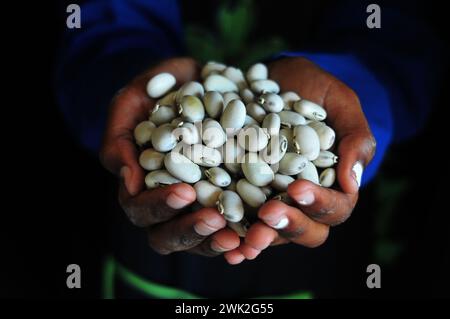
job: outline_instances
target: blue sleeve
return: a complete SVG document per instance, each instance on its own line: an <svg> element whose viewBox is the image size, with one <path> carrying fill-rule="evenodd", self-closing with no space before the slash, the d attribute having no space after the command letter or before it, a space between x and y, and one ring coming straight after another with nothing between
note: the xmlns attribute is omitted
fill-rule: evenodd
<svg viewBox="0 0 450 319"><path fill-rule="evenodd" d="M440 54L441 44L431 29L425 24L413 2L404 7L392 6L381 1L381 29L368 29L366 25L366 5L357 2L348 1L330 9L330 16L324 18L325 23L318 29L315 39L300 52L284 52L279 56L304 56L335 76L352 88L358 95L371 129L377 141L377 151L373 160L365 170L362 183L365 184L372 179L382 162L385 153L391 143L401 141L418 133L425 124L440 75L440 64L443 60Z"/></svg>
<svg viewBox="0 0 450 319"><path fill-rule="evenodd" d="M67 29L64 35L55 74L55 88L57 101L63 113L72 135L85 147L92 151L98 152L107 117L106 113L111 99L115 92L128 83L134 76L161 59L179 54L182 50L182 32L180 15L176 1L138 0L121 1L111 0L92 0L81 3L81 29Z"/></svg>

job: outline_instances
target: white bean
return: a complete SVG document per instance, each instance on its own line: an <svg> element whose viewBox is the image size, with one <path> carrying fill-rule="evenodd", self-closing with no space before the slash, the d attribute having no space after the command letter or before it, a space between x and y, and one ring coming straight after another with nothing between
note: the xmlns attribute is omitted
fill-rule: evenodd
<svg viewBox="0 0 450 319"><path fill-rule="evenodd" d="M174 177L168 172L165 170L155 170L157 171L152 171L146 175L145 180L146 187L149 189L153 189L158 187L161 186L174 184L182 182L180 180Z"/></svg>
<svg viewBox="0 0 450 319"><path fill-rule="evenodd" d="M161 169L163 167L164 155L163 153L158 152L153 149L146 149L140 154L139 159L140 166L149 171Z"/></svg>
<svg viewBox="0 0 450 319"><path fill-rule="evenodd" d="M329 151L320 151L319 155L313 162L316 167L325 168L327 168L333 166L338 161L338 157L333 153Z"/></svg>
<svg viewBox="0 0 450 319"><path fill-rule="evenodd" d="M305 125L299 125L293 128L293 134L294 146L297 152L305 156L309 160L313 161L319 156L320 150L320 141L318 136L315 130L309 126Z"/></svg>
<svg viewBox="0 0 450 319"><path fill-rule="evenodd" d="M306 157L302 155L295 153L289 152L285 154L285 155L281 160L280 162L279 173L286 175L295 175L301 172L306 166L308 161Z"/></svg>
<svg viewBox="0 0 450 319"><path fill-rule="evenodd" d="M308 161L305 168L301 172L297 174L297 179L303 179L308 180L318 185L320 185L319 181L319 177L318 172L316 167L312 162Z"/></svg>
<svg viewBox="0 0 450 319"><path fill-rule="evenodd" d="M330 187L334 184L336 177L336 173L335 169L330 167L330 168L325 169L320 175L320 178L319 178L321 186L326 187Z"/></svg>
<svg viewBox="0 0 450 319"><path fill-rule="evenodd" d="M224 108L224 101L222 96L219 92L213 91L208 91L210 92L206 92L203 98L204 106L208 116L214 119L218 119L222 113Z"/></svg>
<svg viewBox="0 0 450 319"><path fill-rule="evenodd" d="M202 173L198 165L194 163L185 156L179 153L171 152L165 155L164 162L165 167L170 174L184 182L189 183L195 183L200 180Z"/></svg>
<svg viewBox="0 0 450 319"><path fill-rule="evenodd" d="M134 137L137 144L141 146L147 144L151 139L152 133L156 126L153 122L149 121L143 121L138 124L134 130Z"/></svg>
<svg viewBox="0 0 450 319"><path fill-rule="evenodd" d="M258 80L264 80L268 78L268 70L266 66L264 64L260 63L256 63L249 68L246 74L246 77L248 82L252 82Z"/></svg>
<svg viewBox="0 0 450 319"><path fill-rule="evenodd" d="M217 204L217 208L220 213L224 215L224 218L228 221L234 222L238 222L243 219L244 213L244 208L243 203L241 199L238 194L232 191L226 190L219 195L219 198Z"/></svg>
<svg viewBox="0 0 450 319"><path fill-rule="evenodd" d="M211 119L207 119L203 121L202 130L202 139L204 144L209 147L213 148L217 148L223 145L227 141L227 137L219 122L215 120Z"/></svg>
<svg viewBox="0 0 450 319"><path fill-rule="evenodd" d="M260 206L267 200L266 196L262 190L245 179L240 179L237 183L236 187L238 193L244 202L250 206L255 208Z"/></svg>
<svg viewBox="0 0 450 319"><path fill-rule="evenodd" d="M222 114L220 120L220 124L227 134L229 136L237 133L240 128L242 128L245 122L246 110L245 106L242 101L238 100L232 100L227 106Z"/></svg>
<svg viewBox="0 0 450 319"><path fill-rule="evenodd" d="M161 73L151 78L147 84L146 88L148 95L152 98L158 98L162 96L168 92L169 90L173 88L176 83L176 79L175 78L172 74L168 73Z"/></svg>
<svg viewBox="0 0 450 319"><path fill-rule="evenodd" d="M248 152L244 157L244 161L241 166L244 174L247 179L251 183L256 186L265 186L269 184L274 178L274 174L269 165L260 159L258 155L255 153Z"/></svg>
<svg viewBox="0 0 450 319"><path fill-rule="evenodd" d="M205 79L204 84L204 88L208 91L217 91L221 93L230 92L238 92L238 86L233 82L227 78L221 75L217 74L211 74Z"/></svg>
<svg viewBox="0 0 450 319"><path fill-rule="evenodd" d="M222 192L222 189L214 185L209 182L204 180L199 180L194 186L194 188L196 192L196 199L202 206L207 207L215 207L219 197Z"/></svg>
<svg viewBox="0 0 450 319"><path fill-rule="evenodd" d="M155 150L159 152L167 152L173 149L177 144L177 140L176 136L172 133L173 129L172 125L167 123L160 126L155 129L154 130L151 137L152 145Z"/></svg>
<svg viewBox="0 0 450 319"><path fill-rule="evenodd" d="M198 98L202 98L204 94L204 89L200 82L193 81L189 81L182 85L179 89L176 96L176 103L179 104L185 96L194 96Z"/></svg>
<svg viewBox="0 0 450 319"><path fill-rule="evenodd" d="M327 114L324 108L317 104L311 101L305 99L301 99L301 100L294 103L293 106L294 110L306 118L311 120L318 121L322 121L326 119Z"/></svg>
<svg viewBox="0 0 450 319"><path fill-rule="evenodd" d="M213 167L205 171L205 174L209 181L215 185L221 187L226 187L230 185L231 183L231 176L223 169L219 167Z"/></svg>
<svg viewBox="0 0 450 319"><path fill-rule="evenodd" d="M274 93L263 93L258 99L258 103L262 105L264 109L268 112L272 112L277 113L281 111L283 109L284 103L281 97L278 95Z"/></svg>

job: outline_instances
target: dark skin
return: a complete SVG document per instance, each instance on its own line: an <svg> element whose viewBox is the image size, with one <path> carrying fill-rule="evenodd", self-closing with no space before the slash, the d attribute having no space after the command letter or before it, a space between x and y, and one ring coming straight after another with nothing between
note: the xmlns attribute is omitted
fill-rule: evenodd
<svg viewBox="0 0 450 319"><path fill-rule="evenodd" d="M199 80L199 65L191 58L174 58L162 62L139 76L117 93L112 102L100 158L105 167L120 178L119 202L129 218L136 226L147 228L149 246L160 254L184 251L207 256L223 255L230 264L237 264L246 259L254 259L267 247L291 242L308 247L318 247L325 241L329 232L329 227L344 222L350 215L357 202L359 186L352 168L357 161L365 167L373 157L375 150L375 142L356 95L350 88L308 60L301 58L285 58L269 64L269 77L278 82L282 91L295 91L302 97L324 106L328 113L327 122L336 132L337 153L339 160L337 167L338 188L334 189L323 188L305 180L297 180L289 186L288 193L295 204L291 206L275 200L267 201L258 212L260 220L251 226L246 237L242 242L235 232L226 227L226 221L216 209L206 208L187 213L189 207L197 197L192 186L183 183L146 191L144 184L145 171L138 165L138 150L133 139L133 130L138 123L147 119L150 110L154 107L155 101L147 96L145 86L150 77L162 72L170 72L176 77L178 86L190 80ZM287 223L279 223L284 218Z"/></svg>

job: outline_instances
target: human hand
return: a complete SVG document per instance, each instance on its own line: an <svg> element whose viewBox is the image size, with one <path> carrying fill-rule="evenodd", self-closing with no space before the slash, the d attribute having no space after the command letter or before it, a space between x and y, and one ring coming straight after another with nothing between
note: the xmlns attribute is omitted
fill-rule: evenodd
<svg viewBox="0 0 450 319"><path fill-rule="evenodd" d="M324 243L328 236L330 227L344 222L350 215L357 202L362 171L374 156L376 143L363 112L357 95L343 83L311 62L303 58L285 58L274 62L269 66L270 78L279 83L282 91L293 91L298 93L301 97L312 101L323 106L326 110L328 115L326 121L336 132L337 153L339 160L336 168L338 185L335 189L324 188L306 180L298 180L289 185L287 192L295 203L294 207L277 200L272 200L267 202L259 209L258 216L260 220L250 227L243 243L237 248L225 253L225 257L230 264L237 264L246 259L255 259L261 251L273 245L293 242L308 247L316 247Z"/></svg>
<svg viewBox="0 0 450 319"><path fill-rule="evenodd" d="M188 206L196 200L196 193L192 186L182 183L146 191L144 184L145 173L138 163L138 150L134 141L133 132L137 124L148 119L149 111L153 109L155 101L146 95L146 84L150 78L161 72L168 72L174 75L178 85L199 78L199 68L195 61L189 58L174 58L162 62L136 78L128 85L119 91L113 99L111 105L102 147L100 153L100 159L105 168L120 177L119 200L121 206L133 224L148 229L148 240L150 247L162 255L177 251L187 251L203 255L214 256L228 250L236 248L239 244L239 238L237 234L226 226L226 221L216 209L206 208L187 214Z"/></svg>

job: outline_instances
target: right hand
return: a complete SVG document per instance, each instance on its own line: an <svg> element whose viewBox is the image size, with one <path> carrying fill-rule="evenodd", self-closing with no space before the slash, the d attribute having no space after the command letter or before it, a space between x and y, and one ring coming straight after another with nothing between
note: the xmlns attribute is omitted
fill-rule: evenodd
<svg viewBox="0 0 450 319"><path fill-rule="evenodd" d="M155 101L146 95L146 84L150 78L161 72L169 72L175 76L178 85L188 81L197 79L199 75L199 69L197 64L192 58L173 58L162 62L136 78L128 85L119 91L113 99L110 109L103 143L100 153L100 159L105 168L120 177L119 202L133 224L147 229L149 246L162 255L178 251L185 251L208 256L215 256L238 247L240 243L238 235L226 226L226 222L222 215L214 208L204 208L191 213L187 207L196 200L196 193L192 186L182 183L151 190L146 190L144 186L145 173L138 163L138 150L134 141L133 132L136 125L140 122L148 119L149 112L154 106Z"/></svg>

